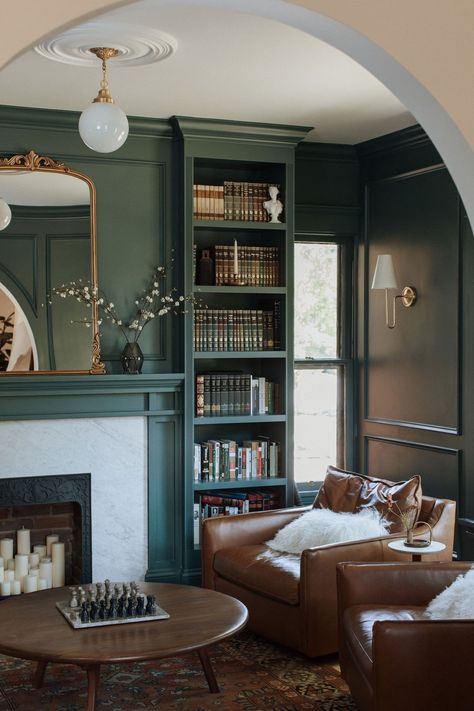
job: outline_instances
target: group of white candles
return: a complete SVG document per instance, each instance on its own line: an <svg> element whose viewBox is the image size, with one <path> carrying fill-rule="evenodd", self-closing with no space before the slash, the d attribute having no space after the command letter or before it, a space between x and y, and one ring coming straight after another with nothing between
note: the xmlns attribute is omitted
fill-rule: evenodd
<svg viewBox="0 0 474 711"><path fill-rule="evenodd" d="M17 531L16 553L14 556L14 538L0 538L0 595L5 596L16 595L50 588L63 586L65 582L65 544L59 541L59 536L55 534L46 535L46 545L35 544L31 551L30 533L29 529L22 528Z"/></svg>

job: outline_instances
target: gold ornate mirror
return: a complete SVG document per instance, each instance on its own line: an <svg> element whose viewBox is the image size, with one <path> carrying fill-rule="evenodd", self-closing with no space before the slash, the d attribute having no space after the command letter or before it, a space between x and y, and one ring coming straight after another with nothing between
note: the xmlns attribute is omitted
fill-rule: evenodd
<svg viewBox="0 0 474 711"><path fill-rule="evenodd" d="M0 227L7 224L0 232L0 375L43 374L47 373L96 374L106 372L100 358L100 343L97 304L93 302L85 315L85 305L72 299L49 298L53 289L70 282L79 280L97 289L96 222L96 196L94 184L90 178L48 157L42 157L31 151L27 154L0 159ZM10 207L11 219L1 220Z"/></svg>

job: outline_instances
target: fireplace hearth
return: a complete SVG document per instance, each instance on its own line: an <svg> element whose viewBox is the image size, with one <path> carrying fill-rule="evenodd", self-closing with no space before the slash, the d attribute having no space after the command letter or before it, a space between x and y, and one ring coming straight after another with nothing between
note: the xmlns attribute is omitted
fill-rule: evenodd
<svg viewBox="0 0 474 711"><path fill-rule="evenodd" d="M71 548L66 568L70 576L65 578L68 585L83 582L92 582L91 506L91 474L78 474L20 477L0 479L0 537L11 536L12 532L23 526L32 529L32 543L45 541L35 540L35 536L43 537L45 533L59 533L66 537L66 542Z"/></svg>

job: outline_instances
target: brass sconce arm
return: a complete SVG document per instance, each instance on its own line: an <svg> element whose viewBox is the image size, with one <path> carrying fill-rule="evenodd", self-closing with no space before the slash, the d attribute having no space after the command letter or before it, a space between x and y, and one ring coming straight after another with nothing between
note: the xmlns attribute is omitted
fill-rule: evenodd
<svg viewBox="0 0 474 711"><path fill-rule="evenodd" d="M393 297L392 310L392 320L390 323L389 312L389 304L388 289L385 289L385 302L386 320L386 324L389 329L395 328L396 322L396 307L395 309L396 299L401 299L404 307L408 308L414 305L417 299L417 293L415 287L405 286L402 293Z"/></svg>

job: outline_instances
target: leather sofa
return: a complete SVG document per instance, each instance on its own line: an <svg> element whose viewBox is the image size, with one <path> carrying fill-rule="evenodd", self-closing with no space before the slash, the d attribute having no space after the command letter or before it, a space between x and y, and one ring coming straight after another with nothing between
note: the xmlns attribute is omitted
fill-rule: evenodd
<svg viewBox="0 0 474 711"><path fill-rule="evenodd" d="M465 710L474 708L474 689L472 681L472 653L474 649L474 620L432 620L422 616L427 604L459 575L467 571L473 563L440 563L423 562L378 564L366 563L341 563L337 569L338 585L340 649L341 672L348 685L360 711L416 711L427 708L431 711Z"/></svg>
<svg viewBox="0 0 474 711"><path fill-rule="evenodd" d="M326 545L304 550L301 557L276 553L264 545L278 530L312 507L294 508L232 516L211 518L204 521L202 529L202 556L203 586L234 596L245 604L249 611L248 628L258 634L299 651L311 657L332 653L338 650L337 619L336 564L343 561L387 561L406 560L406 555L390 550L387 546L393 535L359 541ZM446 549L432 560L451 560L455 522L455 502L422 496L419 520L426 521L432 526L434 539L445 543Z"/></svg>

